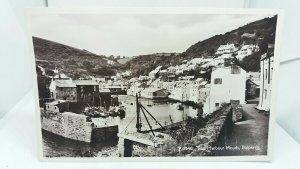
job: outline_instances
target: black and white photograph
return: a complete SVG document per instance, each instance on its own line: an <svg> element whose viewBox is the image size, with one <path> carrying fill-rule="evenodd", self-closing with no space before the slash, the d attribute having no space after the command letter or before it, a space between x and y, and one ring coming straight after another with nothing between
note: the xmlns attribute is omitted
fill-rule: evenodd
<svg viewBox="0 0 300 169"><path fill-rule="evenodd" d="M58 158L121 159L132 157L136 160L140 159L179 157L183 160L198 157L197 159L213 157L269 157L271 152L272 128L274 121L274 104L278 66L277 43L277 26L279 14L269 11L249 10L234 12L234 10L203 10L188 12L173 10L124 10L81 12L60 10L47 12L47 9L28 14L34 60L34 68L36 75L36 92L37 114L39 126L41 157L48 159Z"/></svg>

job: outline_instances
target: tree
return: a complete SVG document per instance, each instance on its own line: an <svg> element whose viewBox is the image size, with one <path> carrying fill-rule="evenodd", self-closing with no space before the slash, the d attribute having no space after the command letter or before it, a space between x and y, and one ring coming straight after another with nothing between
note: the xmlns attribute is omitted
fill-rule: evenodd
<svg viewBox="0 0 300 169"><path fill-rule="evenodd" d="M107 76L111 76L115 75L115 73L114 69L113 69L110 67L105 66L103 67L102 67L92 71L92 73L99 75Z"/></svg>
<svg viewBox="0 0 300 169"><path fill-rule="evenodd" d="M242 59L244 60L239 61L238 65L240 65L244 70L248 71L252 71L256 72L260 70L260 61L262 53L260 52L256 52L251 55L247 56L244 58Z"/></svg>

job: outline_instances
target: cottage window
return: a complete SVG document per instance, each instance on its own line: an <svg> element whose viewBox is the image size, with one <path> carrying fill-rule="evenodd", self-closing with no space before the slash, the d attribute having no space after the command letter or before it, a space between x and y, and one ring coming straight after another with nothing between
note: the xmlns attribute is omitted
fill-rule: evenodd
<svg viewBox="0 0 300 169"><path fill-rule="evenodd" d="M266 81L267 79L268 73L267 75L268 72L266 68L265 70L265 77Z"/></svg>
<svg viewBox="0 0 300 169"><path fill-rule="evenodd" d="M219 107L219 103L215 103L215 107Z"/></svg>
<svg viewBox="0 0 300 169"><path fill-rule="evenodd" d="M215 78L214 80L214 84L222 84L222 78Z"/></svg>
<svg viewBox="0 0 300 169"><path fill-rule="evenodd" d="M264 92L265 90L265 99L267 99L267 90L265 88Z"/></svg>
<svg viewBox="0 0 300 169"><path fill-rule="evenodd" d="M271 80L272 80L273 72L273 68L271 68L270 79Z"/></svg>
<svg viewBox="0 0 300 169"><path fill-rule="evenodd" d="M63 91L63 88L61 88L61 91Z"/></svg>

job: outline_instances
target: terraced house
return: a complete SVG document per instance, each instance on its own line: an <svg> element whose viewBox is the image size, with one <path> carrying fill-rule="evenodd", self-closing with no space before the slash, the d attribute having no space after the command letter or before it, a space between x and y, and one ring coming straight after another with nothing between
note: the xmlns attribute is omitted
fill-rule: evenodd
<svg viewBox="0 0 300 169"><path fill-rule="evenodd" d="M257 109L265 111L269 111L270 109L270 105L272 90L271 91L272 81L273 72L274 62L274 44L269 44L267 53L263 54L261 57L261 76L260 74L261 79L260 84L260 96L259 103L257 107Z"/></svg>

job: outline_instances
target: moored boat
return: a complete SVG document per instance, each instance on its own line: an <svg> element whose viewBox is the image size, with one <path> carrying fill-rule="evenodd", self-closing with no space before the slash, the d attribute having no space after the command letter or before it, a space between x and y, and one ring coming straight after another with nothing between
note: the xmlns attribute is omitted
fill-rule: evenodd
<svg viewBox="0 0 300 169"><path fill-rule="evenodd" d="M182 104L178 104L176 107L177 110L184 110L184 108Z"/></svg>

